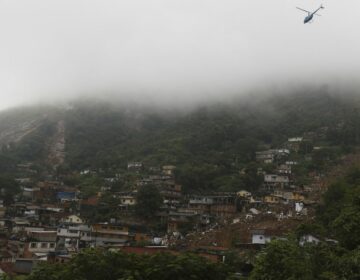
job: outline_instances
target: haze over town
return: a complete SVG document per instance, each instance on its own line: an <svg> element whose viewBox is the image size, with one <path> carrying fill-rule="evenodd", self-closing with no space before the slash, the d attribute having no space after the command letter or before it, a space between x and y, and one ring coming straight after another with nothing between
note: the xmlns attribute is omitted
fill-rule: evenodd
<svg viewBox="0 0 360 280"><path fill-rule="evenodd" d="M323 1L325 8L311 25L303 25L304 14L294 7L299 6L313 11L320 5L319 1L279 0L271 1L237 0L215 1L211 0L183 1L154 0L114 1L48 1L44 0L24 1L0 0L0 31L1 35L0 54L0 109L28 103L61 101L81 96L116 96L121 99L142 102L188 104L214 99L222 99L227 95L237 95L253 90L303 85L316 86L327 84L339 87L355 84L360 68L360 61L357 56L360 44L357 28L360 24L357 12L360 8L360 2L356 0L340 1Z"/></svg>

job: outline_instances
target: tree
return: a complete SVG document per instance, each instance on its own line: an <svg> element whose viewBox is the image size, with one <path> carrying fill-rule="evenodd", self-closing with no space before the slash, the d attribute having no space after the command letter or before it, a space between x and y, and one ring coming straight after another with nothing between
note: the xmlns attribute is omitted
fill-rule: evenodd
<svg viewBox="0 0 360 280"><path fill-rule="evenodd" d="M146 185L139 189L139 190L137 194L136 199L137 202L135 208L137 215L144 218L152 218L159 209L161 207L163 200L157 187L153 185Z"/></svg>
<svg viewBox="0 0 360 280"><path fill-rule="evenodd" d="M12 177L3 175L1 176L0 177L0 199L1 197L4 201L4 204L7 205L11 204L13 202L15 194L19 193L20 189L18 183Z"/></svg>
<svg viewBox="0 0 360 280"><path fill-rule="evenodd" d="M336 236L340 241L342 245L350 250L355 248L360 245L360 207L352 206L347 206L341 211L340 215L336 218L332 224L332 228L334 229Z"/></svg>
<svg viewBox="0 0 360 280"><path fill-rule="evenodd" d="M114 252L95 250L92 249L83 251L72 258L68 263L62 264L45 264L38 266L32 274L26 280L71 280L75 279L84 280L100 280L104 279L137 280L143 279L150 280L171 280L196 279L200 280L204 279L211 280L226 279L229 273L225 265L217 263L212 263L201 257L189 254L184 254L176 255L162 253L153 255L141 255L127 254L120 252Z"/></svg>
<svg viewBox="0 0 360 280"><path fill-rule="evenodd" d="M336 239L340 241L341 245L351 250L360 245L360 186L358 185L360 177L360 173L359 170L353 169L343 180L332 185L324 195L324 203L318 210L317 215L325 227Z"/></svg>
<svg viewBox="0 0 360 280"><path fill-rule="evenodd" d="M320 279L324 280L347 279L358 279L344 277L345 273L341 267L341 263L343 256L346 251L342 248L335 246L330 246L325 243L299 245L299 242L295 239L290 238L289 240L279 240L271 242L259 256L255 263L255 267L251 275L250 279L255 280L305 280ZM353 266L355 262L350 262L347 258L342 267ZM348 270L349 275L353 272ZM356 268L352 267L355 272Z"/></svg>
<svg viewBox="0 0 360 280"><path fill-rule="evenodd" d="M309 260L304 253L302 249L295 240L277 240L270 243L266 248L264 252L259 255L255 263L254 269L251 275L250 279L255 280L286 280L311 279L311 271L309 271L310 264Z"/></svg>

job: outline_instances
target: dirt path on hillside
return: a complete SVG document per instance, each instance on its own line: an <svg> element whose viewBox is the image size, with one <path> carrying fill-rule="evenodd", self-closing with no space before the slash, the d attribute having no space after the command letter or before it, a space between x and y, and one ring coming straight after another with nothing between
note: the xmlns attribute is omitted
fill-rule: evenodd
<svg viewBox="0 0 360 280"><path fill-rule="evenodd" d="M65 157L65 121L61 120L57 122L56 127L56 131L49 141L48 146L49 151L47 163L55 169L60 165L64 163Z"/></svg>

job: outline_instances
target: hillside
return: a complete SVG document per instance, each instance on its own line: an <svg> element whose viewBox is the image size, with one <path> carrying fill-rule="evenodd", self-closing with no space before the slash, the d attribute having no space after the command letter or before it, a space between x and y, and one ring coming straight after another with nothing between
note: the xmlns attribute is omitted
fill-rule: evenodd
<svg viewBox="0 0 360 280"><path fill-rule="evenodd" d="M335 147L339 150L347 150L360 142L360 119L358 101L355 97L343 97L321 92L270 96L255 100L243 98L231 103L211 104L182 112L162 109L155 109L138 106L131 107L103 102L74 102L69 108L39 107L18 109L5 111L0 114L0 144L1 148L0 167L2 172L7 172L17 163L34 162L43 168L63 172L86 169L125 170L129 161L140 161L149 166L159 166L163 164L175 164L178 168L177 173L180 181L187 187L196 189L217 188L228 184L230 190L232 184L243 185L253 184L254 176L239 176L239 171L245 167L250 173L256 151L281 145L290 137L308 135L312 145L322 145L328 147Z"/></svg>

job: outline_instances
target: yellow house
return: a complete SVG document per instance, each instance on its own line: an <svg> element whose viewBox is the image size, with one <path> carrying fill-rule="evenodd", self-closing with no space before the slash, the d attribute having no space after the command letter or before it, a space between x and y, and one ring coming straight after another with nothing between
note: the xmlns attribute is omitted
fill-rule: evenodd
<svg viewBox="0 0 360 280"><path fill-rule="evenodd" d="M275 203L273 204L279 203L284 200L280 197L275 195L267 195L265 196L264 197L264 202L267 203Z"/></svg>
<svg viewBox="0 0 360 280"><path fill-rule="evenodd" d="M245 190L240 190L242 191L237 192L237 196L242 197L251 197L251 193Z"/></svg>
<svg viewBox="0 0 360 280"><path fill-rule="evenodd" d="M296 201L301 201L305 200L305 196L299 192L293 192L293 197L292 199Z"/></svg>

